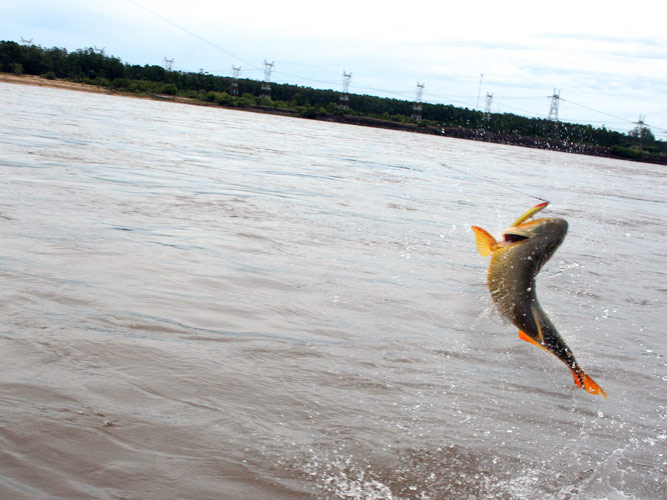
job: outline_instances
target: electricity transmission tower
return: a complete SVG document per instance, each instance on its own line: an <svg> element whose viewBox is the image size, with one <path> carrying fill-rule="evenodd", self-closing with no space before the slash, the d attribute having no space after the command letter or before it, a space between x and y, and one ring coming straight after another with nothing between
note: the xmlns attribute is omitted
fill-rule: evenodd
<svg viewBox="0 0 667 500"><path fill-rule="evenodd" d="M105 47L104 47L101 49L99 49L95 46L93 46L93 49L95 53L102 55L104 55L105 51Z"/></svg>
<svg viewBox="0 0 667 500"><path fill-rule="evenodd" d="M633 124L637 125L636 130L638 136L640 149L643 149L644 130L646 126L645 121L645 116L644 116L640 114L637 122L633 122Z"/></svg>
<svg viewBox="0 0 667 500"><path fill-rule="evenodd" d="M416 96L415 101L413 105L412 119L419 122L422 118L422 100L425 83L421 83L417 82L416 89Z"/></svg>
<svg viewBox="0 0 667 500"><path fill-rule="evenodd" d="M486 102L484 114L484 120L489 122L490 118L490 110L493 97L493 94L491 94L487 92L486 97Z"/></svg>
<svg viewBox="0 0 667 500"><path fill-rule="evenodd" d="M343 70L343 89L341 94L339 100L338 108L346 110L349 109L349 90L350 80L353 73L347 73Z"/></svg>
<svg viewBox="0 0 667 500"><path fill-rule="evenodd" d="M479 102L482 84L483 77L483 73L481 74L480 75L480 80L478 90L478 92L476 106L477 110L479 107Z"/></svg>
<svg viewBox="0 0 667 500"><path fill-rule="evenodd" d="M240 73L241 67L237 67L233 66L233 79L231 84L230 95L237 97L239 96L239 91L238 80Z"/></svg>
<svg viewBox="0 0 667 500"><path fill-rule="evenodd" d="M174 61L173 57L172 59L168 59L165 57L164 56L164 61L165 69L168 71L172 71Z"/></svg>
<svg viewBox="0 0 667 500"><path fill-rule="evenodd" d="M273 70L274 62L269 63L264 59L264 81L261 87L260 97L266 99L271 100L271 87L270 83L272 70Z"/></svg>
<svg viewBox="0 0 667 500"><path fill-rule="evenodd" d="M26 45L33 45L33 39L28 40L21 37L21 43L22 43Z"/></svg>
<svg viewBox="0 0 667 500"><path fill-rule="evenodd" d="M558 114L559 103L560 99L561 99L559 95L561 90L559 89L558 93L556 93L556 89L554 87L554 92L552 96L546 96L551 98L551 101L549 113L547 119L557 122L559 121Z"/></svg>

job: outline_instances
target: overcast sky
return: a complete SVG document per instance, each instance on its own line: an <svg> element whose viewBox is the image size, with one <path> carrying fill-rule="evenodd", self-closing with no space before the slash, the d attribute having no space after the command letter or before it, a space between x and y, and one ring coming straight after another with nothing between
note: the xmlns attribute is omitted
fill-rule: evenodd
<svg viewBox="0 0 667 500"><path fill-rule="evenodd" d="M174 69L231 76L233 66L241 67L241 77L263 79L263 61L275 62L271 81L341 90L343 71L351 72L350 92L414 99L417 82L424 83L424 101L485 109L487 92L493 94L490 110L546 118L554 89L560 92L559 119L628 131L642 114L658 139L667 140L667 28L661 2L638 0L621 2L590 0L548 2L508 0L394 2L369 0L341 0L330 2L291 0L108 0L5 0L0 3L0 39L19 41L23 38L43 47L63 47L70 51L94 46L131 64L164 64L164 58L174 59Z"/></svg>

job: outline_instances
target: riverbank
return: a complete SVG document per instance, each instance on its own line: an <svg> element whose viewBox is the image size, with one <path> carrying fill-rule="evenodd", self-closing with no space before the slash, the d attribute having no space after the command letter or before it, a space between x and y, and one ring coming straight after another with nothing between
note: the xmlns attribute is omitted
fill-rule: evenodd
<svg viewBox="0 0 667 500"><path fill-rule="evenodd" d="M488 130L457 127L437 127L414 123L396 121L366 116L347 114L319 113L305 116L296 110L263 106L223 106L219 104L191 98L160 94L147 94L118 90L100 86L60 79L48 79L33 75L16 75L8 73L0 73L0 82L57 88L69 90L100 93L138 98L160 100L200 106L223 107L245 111L274 114L371 127L429 134L464 139L573 153L667 165L667 156L628 148L610 148L566 141L559 141L518 135L506 134Z"/></svg>

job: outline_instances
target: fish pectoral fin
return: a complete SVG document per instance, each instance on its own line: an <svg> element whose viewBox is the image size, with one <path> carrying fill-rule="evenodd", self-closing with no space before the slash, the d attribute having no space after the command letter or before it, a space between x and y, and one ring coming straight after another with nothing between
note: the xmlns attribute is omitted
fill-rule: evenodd
<svg viewBox="0 0 667 500"><path fill-rule="evenodd" d="M531 306L531 311L537 330L539 344L542 346L544 345L544 337L539 319L539 316L537 308L534 303Z"/></svg>
<svg viewBox="0 0 667 500"><path fill-rule="evenodd" d="M536 307L533 305L531 308L532 315L536 326L537 332L537 336L535 337L529 335L523 331L519 329L519 337L523 340L533 344L543 349L548 352L552 352L545 347L544 342L544 337L539 319L539 316Z"/></svg>
<svg viewBox="0 0 667 500"><path fill-rule="evenodd" d="M578 367L574 368L570 368L573 375L574 381L577 386L581 388L582 386L588 392L592 394L599 394L605 397L605 399L609 399L608 398L604 390L590 377L581 369Z"/></svg>
<svg viewBox="0 0 667 500"><path fill-rule="evenodd" d="M519 330L519 338L540 348L548 352L550 352L546 347L541 344L536 340L521 330Z"/></svg>
<svg viewBox="0 0 667 500"><path fill-rule="evenodd" d="M472 230L474 231L476 239L477 249L481 256L485 257L491 254L498 246L496 239L489 233L485 230L481 228L476 226L472 226Z"/></svg>

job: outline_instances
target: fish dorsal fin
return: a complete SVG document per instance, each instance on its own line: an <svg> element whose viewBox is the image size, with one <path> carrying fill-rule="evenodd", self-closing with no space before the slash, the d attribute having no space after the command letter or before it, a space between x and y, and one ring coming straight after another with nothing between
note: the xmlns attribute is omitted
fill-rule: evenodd
<svg viewBox="0 0 667 500"><path fill-rule="evenodd" d="M495 238L485 230L481 228L476 226L472 226L472 230L473 230L475 234L477 247L478 251L481 256L485 257L489 255L498 248L498 244Z"/></svg>
<svg viewBox="0 0 667 500"><path fill-rule="evenodd" d="M528 219L533 216L538 212L545 208L549 202L544 202L539 204L533 207L520 216L519 218L512 223L511 227L517 226L523 223Z"/></svg>

